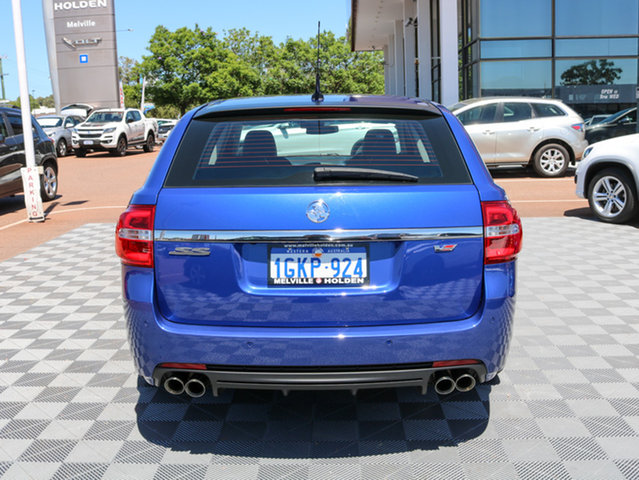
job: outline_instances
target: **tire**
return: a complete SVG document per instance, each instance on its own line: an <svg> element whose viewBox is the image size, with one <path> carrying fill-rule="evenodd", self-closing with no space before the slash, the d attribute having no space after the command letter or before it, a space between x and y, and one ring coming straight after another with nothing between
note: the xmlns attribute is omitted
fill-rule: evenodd
<svg viewBox="0 0 639 480"><path fill-rule="evenodd" d="M86 149L82 148L79 148L75 149L75 155L78 157L82 157L80 158L86 157L87 151Z"/></svg>
<svg viewBox="0 0 639 480"><path fill-rule="evenodd" d="M144 151L147 152L153 152L155 144L155 139L154 134L150 132L147 137L146 141L143 147Z"/></svg>
<svg viewBox="0 0 639 480"><path fill-rule="evenodd" d="M626 222L635 216L637 212L637 196L635 186L631 177L624 171L618 168L607 168L596 174L590 182L588 186L588 199L590 207L596 217L605 222L610 223L622 223Z"/></svg>
<svg viewBox="0 0 639 480"><path fill-rule="evenodd" d="M564 146L553 143L544 145L538 149L533 158L533 167L537 174L543 177L559 177L564 175L568 167L570 160L569 154Z"/></svg>
<svg viewBox="0 0 639 480"><path fill-rule="evenodd" d="M58 158L66 156L68 153L68 148L66 140L62 137L58 142L57 146L56 147L56 153Z"/></svg>
<svg viewBox="0 0 639 480"><path fill-rule="evenodd" d="M51 162L46 162L43 166L43 174L41 178L41 196L43 201L46 202L52 201L56 197L57 193L58 181L57 172L53 163Z"/></svg>
<svg viewBox="0 0 639 480"><path fill-rule="evenodd" d="M110 150L111 155L115 156L119 156L122 157L126 155L127 149L127 142L126 137L122 135L119 138L115 149Z"/></svg>

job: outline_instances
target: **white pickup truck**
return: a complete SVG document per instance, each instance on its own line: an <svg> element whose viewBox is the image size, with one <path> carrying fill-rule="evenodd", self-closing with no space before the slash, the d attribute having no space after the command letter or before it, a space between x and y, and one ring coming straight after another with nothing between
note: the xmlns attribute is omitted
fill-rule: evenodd
<svg viewBox="0 0 639 480"><path fill-rule="evenodd" d="M154 148L158 130L157 122L153 119L147 119L139 109L100 109L95 111L82 123L77 125L72 131L72 144L77 157L84 157L88 150L106 150L115 156L125 156L128 147L139 146L143 147L145 152L151 152Z"/></svg>

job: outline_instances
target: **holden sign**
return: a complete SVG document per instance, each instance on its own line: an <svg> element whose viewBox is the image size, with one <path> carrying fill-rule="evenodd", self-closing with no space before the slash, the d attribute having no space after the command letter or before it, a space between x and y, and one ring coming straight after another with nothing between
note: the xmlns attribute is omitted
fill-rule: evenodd
<svg viewBox="0 0 639 480"><path fill-rule="evenodd" d="M99 107L117 107L119 103L119 80L115 28L114 0L75 0L71 1L51 0L42 0L50 70L56 108L73 103L84 103Z"/></svg>

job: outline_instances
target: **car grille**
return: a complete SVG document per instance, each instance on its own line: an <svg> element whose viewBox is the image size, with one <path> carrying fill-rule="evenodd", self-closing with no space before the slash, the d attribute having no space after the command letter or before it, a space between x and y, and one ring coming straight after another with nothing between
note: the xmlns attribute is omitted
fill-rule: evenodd
<svg viewBox="0 0 639 480"><path fill-rule="evenodd" d="M78 133L80 138L99 138L101 135L101 133L95 133L85 132L79 131Z"/></svg>

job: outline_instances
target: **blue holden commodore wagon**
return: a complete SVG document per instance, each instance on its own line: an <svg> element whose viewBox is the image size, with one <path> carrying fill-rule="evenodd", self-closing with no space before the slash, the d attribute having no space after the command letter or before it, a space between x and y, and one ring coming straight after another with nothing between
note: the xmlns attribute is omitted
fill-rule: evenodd
<svg viewBox="0 0 639 480"><path fill-rule="evenodd" d="M227 388L290 390L305 389L349 389L415 386L426 392L430 385L440 395L473 389L477 383L491 380L504 366L511 336L515 297L516 258L523 240L520 219L503 192L492 180L468 135L456 118L443 107L417 99L392 97L331 95L318 102L304 96L219 100L194 109L182 118L160 152L144 186L134 194L116 228L116 250L122 261L123 295L130 343L138 372L148 382L174 394L195 397Z"/></svg>

